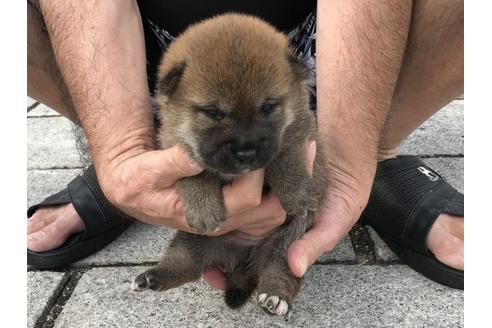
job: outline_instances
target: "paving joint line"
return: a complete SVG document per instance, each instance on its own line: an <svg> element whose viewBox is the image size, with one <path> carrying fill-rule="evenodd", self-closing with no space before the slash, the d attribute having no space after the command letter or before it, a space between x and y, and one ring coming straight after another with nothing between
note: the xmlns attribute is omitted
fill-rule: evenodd
<svg viewBox="0 0 492 328"><path fill-rule="evenodd" d="M349 234L352 244L353 249L355 253L358 264L372 264L377 262L376 257L375 245L373 240L372 240L368 231L362 224L356 223L350 231Z"/></svg>
<svg viewBox="0 0 492 328"><path fill-rule="evenodd" d="M87 167L85 166L56 166L52 167L38 167L40 168L35 167L31 167L26 170L28 171L42 171L59 170L84 169Z"/></svg>
<svg viewBox="0 0 492 328"><path fill-rule="evenodd" d="M426 154L422 155L417 155L418 158L424 158L422 159L433 158L464 158L464 154Z"/></svg>
<svg viewBox="0 0 492 328"><path fill-rule="evenodd" d="M63 309L64 306L68 300L71 296L80 279L85 272L84 270L67 270L62 280L48 301L42 313L38 318L35 323L34 328L50 328L54 327L54 323Z"/></svg>
<svg viewBox="0 0 492 328"><path fill-rule="evenodd" d="M77 272L77 270L86 272L87 271L95 268L126 267L152 266L154 266L160 263L159 261L146 261L142 262L120 262L97 264L84 264L69 266L65 268L51 269L41 269L33 267L29 267L26 272L42 272L46 271L55 272L66 272L72 270Z"/></svg>
<svg viewBox="0 0 492 328"><path fill-rule="evenodd" d="M142 262L117 262L111 263L97 264L93 264L83 265L83 264L75 266L72 268L90 269L97 268L122 267L126 267L153 266L157 265L161 262L159 261L146 261Z"/></svg>
<svg viewBox="0 0 492 328"><path fill-rule="evenodd" d="M40 103L38 102L36 102L31 105L27 107L27 113L28 113L33 109L37 107Z"/></svg>
<svg viewBox="0 0 492 328"><path fill-rule="evenodd" d="M361 263L354 261L344 261L328 263L321 263L315 262L313 265L327 266L332 265L356 266L368 266L387 267L397 265L405 265L406 267L406 264L400 260L391 260L387 261L377 260L375 262L369 263Z"/></svg>
<svg viewBox="0 0 492 328"><path fill-rule="evenodd" d="M46 118L50 118L63 117L62 115L58 114L47 114L43 115L29 116L26 118L31 119L35 119ZM34 109L33 107L31 110ZM29 109L28 112L30 111Z"/></svg>

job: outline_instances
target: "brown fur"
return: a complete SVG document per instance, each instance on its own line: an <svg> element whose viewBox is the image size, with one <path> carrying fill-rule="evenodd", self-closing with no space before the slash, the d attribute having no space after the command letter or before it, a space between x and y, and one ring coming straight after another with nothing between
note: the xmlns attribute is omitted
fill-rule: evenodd
<svg viewBox="0 0 492 328"><path fill-rule="evenodd" d="M306 140L316 138L314 113L309 109L309 96L306 84L307 72L296 60L289 48L286 36L259 19L246 15L228 14L204 21L187 29L169 48L163 58L159 71L159 103L162 120L160 140L163 149L179 144L184 145L192 158L207 169L197 176L180 180L177 186L183 201L189 225L201 232L214 231L225 220L221 189L232 177L253 169L265 167L265 181L272 189L289 215L284 224L256 243L252 244L243 242L231 233L218 237L211 237L178 232L161 264L138 276L134 283L135 289L164 290L198 278L204 266L213 265L224 269L227 279L226 302L232 307L242 306L256 287L259 294L266 293L290 304L299 290L299 280L292 275L287 265L286 252L289 245L300 237L311 225L316 211L322 204L326 182L323 155L319 146L312 179L308 174L306 167ZM279 302L270 297L260 305L272 313L278 313ZM274 110L267 115L269 106Z"/></svg>

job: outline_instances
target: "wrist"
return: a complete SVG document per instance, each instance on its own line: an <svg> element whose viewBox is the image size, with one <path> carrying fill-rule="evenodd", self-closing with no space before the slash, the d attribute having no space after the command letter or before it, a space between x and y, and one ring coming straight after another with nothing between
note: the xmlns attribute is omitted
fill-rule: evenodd
<svg viewBox="0 0 492 328"><path fill-rule="evenodd" d="M153 126L133 123L133 127L130 128L120 127L114 129L103 138L98 137L93 135L92 138L88 135L89 144L94 165L99 170L107 172L111 172L124 162L130 159L138 156L143 153L157 149L156 134ZM95 142L90 142L95 139Z"/></svg>

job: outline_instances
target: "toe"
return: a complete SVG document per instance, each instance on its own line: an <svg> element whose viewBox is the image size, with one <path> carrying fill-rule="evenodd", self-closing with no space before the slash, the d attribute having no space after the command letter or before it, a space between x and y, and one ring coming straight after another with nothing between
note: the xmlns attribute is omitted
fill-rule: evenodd
<svg viewBox="0 0 492 328"><path fill-rule="evenodd" d="M45 251L59 247L64 241L68 237L67 232L60 228L56 221L46 226L45 226L40 230L28 235L27 242L27 248L32 251L39 252Z"/></svg>
<svg viewBox="0 0 492 328"><path fill-rule="evenodd" d="M46 226L52 223L55 219L56 218L49 209L41 208L43 209L39 209L28 219L27 224L27 233L28 235L40 230Z"/></svg>
<svg viewBox="0 0 492 328"><path fill-rule="evenodd" d="M38 210L29 221L28 225L27 248L32 251L37 252L41 252L53 249L62 245L68 237L72 234L78 233L84 230L84 225L80 217L75 210L71 203L59 207L43 209Z"/></svg>
<svg viewBox="0 0 492 328"><path fill-rule="evenodd" d="M429 249L439 261L455 269L464 270L464 221L462 217L457 217L446 214L441 214L432 226L428 236L427 245Z"/></svg>

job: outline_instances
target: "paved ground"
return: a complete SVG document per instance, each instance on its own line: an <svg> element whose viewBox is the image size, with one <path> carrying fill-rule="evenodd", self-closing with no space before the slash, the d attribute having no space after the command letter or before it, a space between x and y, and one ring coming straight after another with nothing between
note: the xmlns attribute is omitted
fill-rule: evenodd
<svg viewBox="0 0 492 328"><path fill-rule="evenodd" d="M53 271L28 270L28 327L253 327L463 327L463 293L432 282L408 268L383 244L375 232L358 226L333 251L326 254L307 273L303 290L293 305L293 310L284 318L277 318L266 315L251 301L242 310L230 310L225 306L220 292L212 289L202 282L193 283L164 293L136 293L129 290L131 279L158 260L173 233L169 229L136 224L107 248L65 269ZM61 188L80 172L82 164L77 153L69 122L45 106L28 99L28 205L33 204ZM463 100L456 100L427 122L407 140L402 148L402 153L418 155L462 192L463 188Z"/></svg>

